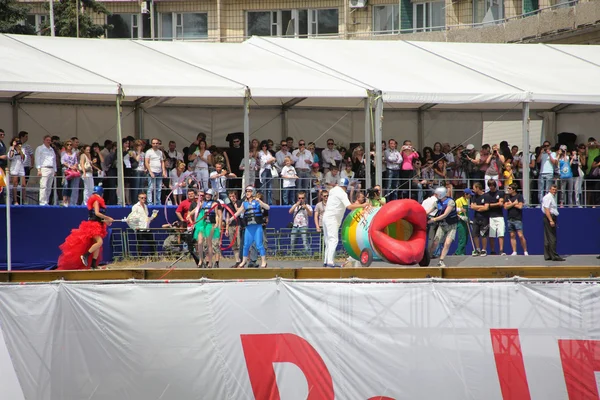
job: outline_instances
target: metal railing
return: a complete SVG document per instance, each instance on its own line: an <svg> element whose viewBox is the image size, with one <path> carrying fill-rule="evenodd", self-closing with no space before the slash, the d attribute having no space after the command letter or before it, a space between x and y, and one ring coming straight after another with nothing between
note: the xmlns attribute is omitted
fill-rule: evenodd
<svg viewBox="0 0 600 400"><path fill-rule="evenodd" d="M550 184L558 185L557 204L565 206L590 207L600 206L600 179L593 179L589 176L582 178L561 179L555 175L550 178L529 178L530 196L529 206L539 205L542 197L546 194ZM243 186L254 183L257 193L263 193L263 200L267 201L270 193L270 205L293 205L296 201L298 192L305 192L309 203L315 205L322 200L322 191L332 188L320 182L317 186L315 179L297 180L297 186L290 188L283 188L283 177L263 179L262 184L258 178L248 183L242 178L228 179L228 191L233 190L238 192L238 199ZM382 195L388 199L409 198L420 201L429 196L436 186L452 184L454 190L453 197L459 197L465 187L472 188L475 182L479 182L486 188L485 177L469 178L452 176L453 172L449 170L446 178L436 177L429 179L427 184L421 184L422 178L406 178L388 179L384 170L383 176ZM19 204L35 205L39 204L39 184L36 177L32 177L25 188L17 188ZM182 193L179 197L174 195L167 178L163 178L162 183L160 204L175 205L186 197L187 186L181 189ZM126 177L126 204L131 205L137 203L137 193L148 193L148 177L141 178L142 185L138 188L131 187L132 178ZM119 196L120 190L115 186L106 186L111 182L117 183L117 177L104 177L104 197L108 204L120 204ZM55 176L49 198L51 205L63 205L63 177ZM83 204L85 188L82 179L77 179L72 182L78 187L71 187L72 194L69 198L71 206ZM354 202L360 195L366 195L365 179L352 179L348 189L349 199ZM523 187L523 178L515 178L514 182L518 184L519 188ZM156 201L150 195L148 203L158 205ZM284 197L291 197L291 202L286 203ZM192 187L199 189L196 181ZM11 191L11 202L15 200ZM297 187L304 183L307 187ZM499 190L506 190L502 185ZM284 196L288 192L292 193L288 196ZM95 184L101 183L98 179ZM523 194L520 188L518 193ZM90 194L92 189L88 188Z"/></svg>
<svg viewBox="0 0 600 400"><path fill-rule="evenodd" d="M113 228L111 232L110 242L114 259L155 259L187 257L189 253L189 244L198 245L191 240L187 231L168 228L153 228L141 231L129 229ZM296 235L296 242L292 244L293 229L287 228L277 229L266 227L265 232L265 247L268 257L284 260L305 259L316 260L322 258L324 248L323 235L314 228L307 228L304 232L307 238L308 250L304 245L301 234ZM230 246L230 239L223 234L219 240L215 240L213 249L219 252L223 257L234 258L234 250ZM343 257L347 256L340 241L337 251L336 257Z"/></svg>

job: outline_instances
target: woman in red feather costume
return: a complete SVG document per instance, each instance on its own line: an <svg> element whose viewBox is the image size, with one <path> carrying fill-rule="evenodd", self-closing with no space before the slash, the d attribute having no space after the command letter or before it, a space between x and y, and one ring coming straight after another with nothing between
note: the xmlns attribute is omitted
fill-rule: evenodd
<svg viewBox="0 0 600 400"><path fill-rule="evenodd" d="M64 243L59 247L62 252L58 260L58 270L67 270L88 269L89 261L91 256L91 269L96 269L101 248L103 243L103 239L107 234L107 228L114 220L105 214L106 210L106 205L102 196L103 192L103 188L99 186L95 186L93 195L87 200L88 216L88 221L82 221L78 228L72 230L70 235L66 238Z"/></svg>

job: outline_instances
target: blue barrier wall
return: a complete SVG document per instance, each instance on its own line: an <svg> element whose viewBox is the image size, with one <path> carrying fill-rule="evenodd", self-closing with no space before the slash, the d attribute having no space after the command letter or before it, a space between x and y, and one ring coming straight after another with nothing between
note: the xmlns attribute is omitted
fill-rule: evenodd
<svg viewBox="0 0 600 400"><path fill-rule="evenodd" d="M55 265L60 252L58 247L73 228L77 227L82 219L87 218L87 210L83 207L57 207L19 206L11 207L12 235L12 257L14 269L43 269ZM565 208L560 210L558 225L558 252L563 255L580 254L600 254L600 208L592 209L573 209ZM543 254L543 217L540 209L534 208L523 210L525 236L528 240L529 254ZM288 207L272 206L269 227L278 229L286 226L291 220ZM6 269L6 211L4 205L0 208L0 269ZM110 205L107 214L116 219L121 219L128 215L130 209ZM160 227L165 222L165 208L158 207L159 213L157 219L153 222L152 227ZM175 221L175 207L167 207L167 214L170 221ZM112 258L110 246L105 246L103 256L106 261ZM505 243L505 250L508 255L511 251L507 233ZM114 228L126 228L126 223L116 222ZM471 246L469 242L467 249L470 254ZM518 243L519 253L523 253ZM311 227L315 226L311 218Z"/></svg>

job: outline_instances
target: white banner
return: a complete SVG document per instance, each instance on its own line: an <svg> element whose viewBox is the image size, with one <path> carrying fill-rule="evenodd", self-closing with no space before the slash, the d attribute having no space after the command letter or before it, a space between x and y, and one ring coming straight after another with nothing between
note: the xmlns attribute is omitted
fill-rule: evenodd
<svg viewBox="0 0 600 400"><path fill-rule="evenodd" d="M13 365L25 399L94 400L270 399L274 400L475 399L598 399L597 377L600 373L600 286L595 284L489 283L382 283L249 281L243 282L84 284L57 284L0 286L0 324L11 360L0 350L0 365Z"/></svg>

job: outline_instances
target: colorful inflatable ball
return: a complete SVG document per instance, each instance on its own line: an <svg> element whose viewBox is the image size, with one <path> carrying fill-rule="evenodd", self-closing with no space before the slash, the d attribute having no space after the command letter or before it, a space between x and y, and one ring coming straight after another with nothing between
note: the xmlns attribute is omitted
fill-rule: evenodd
<svg viewBox="0 0 600 400"><path fill-rule="evenodd" d="M343 221L341 235L343 245L349 256L360 261L363 266L368 266L375 260L382 260L390 263L402 265L410 265L418 263L424 266L429 264L429 256L426 251L426 242L427 220L425 211L419 203L413 200L395 200L381 207L369 207L352 211Z"/></svg>

